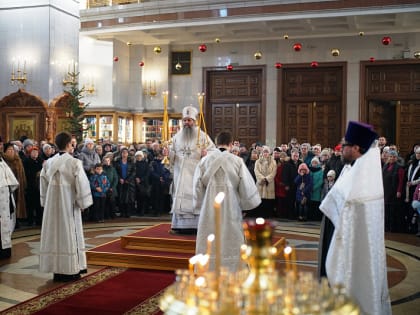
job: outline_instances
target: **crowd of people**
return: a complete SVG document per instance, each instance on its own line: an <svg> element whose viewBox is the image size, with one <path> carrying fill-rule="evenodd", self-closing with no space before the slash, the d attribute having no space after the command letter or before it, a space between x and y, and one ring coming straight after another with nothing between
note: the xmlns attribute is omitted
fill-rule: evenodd
<svg viewBox="0 0 420 315"><path fill-rule="evenodd" d="M182 129L170 148L163 147L158 139L149 139L144 143L137 143L126 146L105 141L96 143L88 137L79 145L76 138L72 137L73 156L81 160L84 169L89 179L94 203L83 215L83 221L100 222L117 217L144 216L159 216L171 212L173 216L172 222L174 231L186 231L195 233L199 214L193 207L192 179L197 164L207 151L215 149L215 145L208 136L203 133L203 141L207 141L205 151L192 140L185 151ZM246 212L246 216L253 217L295 219L300 221L313 220L321 220L320 203L339 177L345 162L341 157L342 148L340 143L333 148L324 148L319 144L300 143L294 137L290 142L273 148L258 142L248 147L234 140L230 153L242 158L256 184L261 200L260 206ZM414 144L412 152L405 157L401 157L396 146L387 144L385 137L379 137L378 142L381 154L385 209L385 231L417 233L420 220L414 206L416 188L420 182L420 144ZM40 202L39 189L39 175L45 162L58 152L56 144L22 138L23 139L3 143L0 147L2 158L11 169L19 183L18 189L13 193L16 204L15 216L17 225L41 225L43 212ZM161 163L164 156L169 156L171 162L167 164Z"/></svg>
<svg viewBox="0 0 420 315"><path fill-rule="evenodd" d="M216 146L207 134L198 131L196 124L198 112L190 106L183 109L183 127L172 139L170 145L162 145L158 139L148 139L143 143L136 143L126 146L105 141L95 142L88 137L79 144L74 136L71 140L72 156L80 160L89 181L94 204L83 212L83 222L103 222L117 217L144 216L157 216L172 213L172 232L177 233L196 233L200 211L193 203L193 176L198 163L210 150L216 150ZM321 220L322 216L319 206L340 175L346 162L342 157L342 145L340 141L334 148L325 148L318 144L300 143L296 138L273 148L257 141L248 147L236 140L232 143L229 153L240 157L254 180L261 202L257 207L244 212L245 217L280 218L302 221L311 220ZM405 157L401 157L395 144L387 144L385 137L379 137L378 141L381 157L385 211L385 231L420 233L418 215L420 172L420 144L413 145L412 151ZM58 153L57 144L24 138L0 143L1 158L12 171L19 185L12 193L15 207L13 216L16 225L42 225L43 209L40 200L40 174L46 161ZM162 162L167 157L169 162Z"/></svg>

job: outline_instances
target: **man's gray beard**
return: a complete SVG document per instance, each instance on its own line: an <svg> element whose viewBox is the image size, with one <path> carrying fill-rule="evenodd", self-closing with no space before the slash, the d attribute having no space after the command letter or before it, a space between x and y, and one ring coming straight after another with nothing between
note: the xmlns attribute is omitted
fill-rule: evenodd
<svg viewBox="0 0 420 315"><path fill-rule="evenodd" d="M182 130L182 141L187 143L193 140L195 140L195 138L197 134L196 126L192 126L194 127L184 127Z"/></svg>

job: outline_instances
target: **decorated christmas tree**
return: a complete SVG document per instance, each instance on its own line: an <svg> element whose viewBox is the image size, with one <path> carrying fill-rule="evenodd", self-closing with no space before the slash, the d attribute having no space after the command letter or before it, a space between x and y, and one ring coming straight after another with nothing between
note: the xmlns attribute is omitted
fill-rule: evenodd
<svg viewBox="0 0 420 315"><path fill-rule="evenodd" d="M84 103L80 101L84 96L84 88L79 89L78 78L80 72L76 72L76 67L74 66L72 72L68 71L67 79L63 81L64 84L70 87L64 91L69 94L69 98L66 111L68 115L68 124L69 132L77 138L78 143L82 142L83 136L83 122L85 110L88 107L89 103L84 104Z"/></svg>

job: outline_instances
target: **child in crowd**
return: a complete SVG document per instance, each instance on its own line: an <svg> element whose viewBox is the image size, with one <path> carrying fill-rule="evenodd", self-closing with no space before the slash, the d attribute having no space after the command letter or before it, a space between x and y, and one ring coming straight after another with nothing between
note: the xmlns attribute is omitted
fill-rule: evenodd
<svg viewBox="0 0 420 315"><path fill-rule="evenodd" d="M310 176L310 172L308 167L305 163L301 163L298 168L298 174L295 179L295 183L297 187L296 194L296 207L298 211L298 221L306 221L308 214L308 201L311 200L312 182L312 177Z"/></svg>
<svg viewBox="0 0 420 315"><path fill-rule="evenodd" d="M171 182L171 175L169 170L165 166L162 162L163 156L162 151L159 150L156 154L155 158L151 164L151 171L150 175L151 185L152 213L153 216L158 216L162 213L166 213L170 210L169 193L169 189Z"/></svg>
<svg viewBox="0 0 420 315"><path fill-rule="evenodd" d="M92 220L100 223L104 222L104 214L107 191L110 189L110 183L107 177L103 172L103 167L101 163L96 163L94 170L94 174L90 178L90 184L92 192L93 200L93 209Z"/></svg>
<svg viewBox="0 0 420 315"><path fill-rule="evenodd" d="M334 170L329 170L327 173L327 177L328 178L324 179L324 183L323 188L321 194L321 200L323 200L327 194L331 189L333 186L335 182L336 174Z"/></svg>

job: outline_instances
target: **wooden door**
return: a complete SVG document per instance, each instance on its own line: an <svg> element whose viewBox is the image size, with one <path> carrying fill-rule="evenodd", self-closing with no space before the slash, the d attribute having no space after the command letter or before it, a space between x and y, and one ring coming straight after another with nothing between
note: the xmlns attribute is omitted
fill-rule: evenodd
<svg viewBox="0 0 420 315"><path fill-rule="evenodd" d="M212 127L211 134L215 136L222 131L228 131L232 133L234 139L249 146L253 143L261 140L259 137L259 131L261 128L259 121L260 113L260 104L256 103L246 104L248 103L238 103L234 104L230 103L231 104L212 104L212 120L211 125Z"/></svg>
<svg viewBox="0 0 420 315"><path fill-rule="evenodd" d="M403 157L412 150L414 144L420 143L420 60L414 59L405 59L401 60L385 60L372 63L368 61L361 61L361 81L360 83L362 99L360 109L361 114L360 119L366 121L374 126L378 134L384 136L388 139L388 143L396 144L400 148L400 153Z"/></svg>
<svg viewBox="0 0 420 315"><path fill-rule="evenodd" d="M317 102L289 102L285 104L286 109L285 113L287 129L285 129L286 135L286 139L297 138L301 143L306 142L313 144L319 143L323 146L327 146L332 147L339 142L342 137L341 128L338 117L340 117L341 109L341 104L335 102L319 101Z"/></svg>
<svg viewBox="0 0 420 315"><path fill-rule="evenodd" d="M415 100L405 100L397 102L397 120L396 139L395 143L399 145L400 151L404 156L412 150L414 144L420 143L420 99Z"/></svg>
<svg viewBox="0 0 420 315"><path fill-rule="evenodd" d="M278 115L277 142L286 143L292 138L296 138L301 143L308 142L312 144L320 144L324 147L333 147L343 138L344 102L345 88L346 84L345 79L346 65L343 63L327 63L315 69L308 69L308 67L299 64L293 65L285 65L281 70L278 76L279 82L279 96Z"/></svg>
<svg viewBox="0 0 420 315"><path fill-rule="evenodd" d="M265 68L260 66L256 67L239 67L232 71L219 70L211 69L205 70L206 86L206 113L211 114L206 116L206 122L210 135L214 138L222 131L230 131L234 139L239 141L249 147L252 143L265 140L265 127L263 124L263 118L265 114L264 92L265 90L264 76Z"/></svg>
<svg viewBox="0 0 420 315"><path fill-rule="evenodd" d="M395 131L396 123L396 101L388 101L372 100L368 102L368 123L374 126L374 128L378 135L386 137L388 143L395 143L396 137Z"/></svg>

